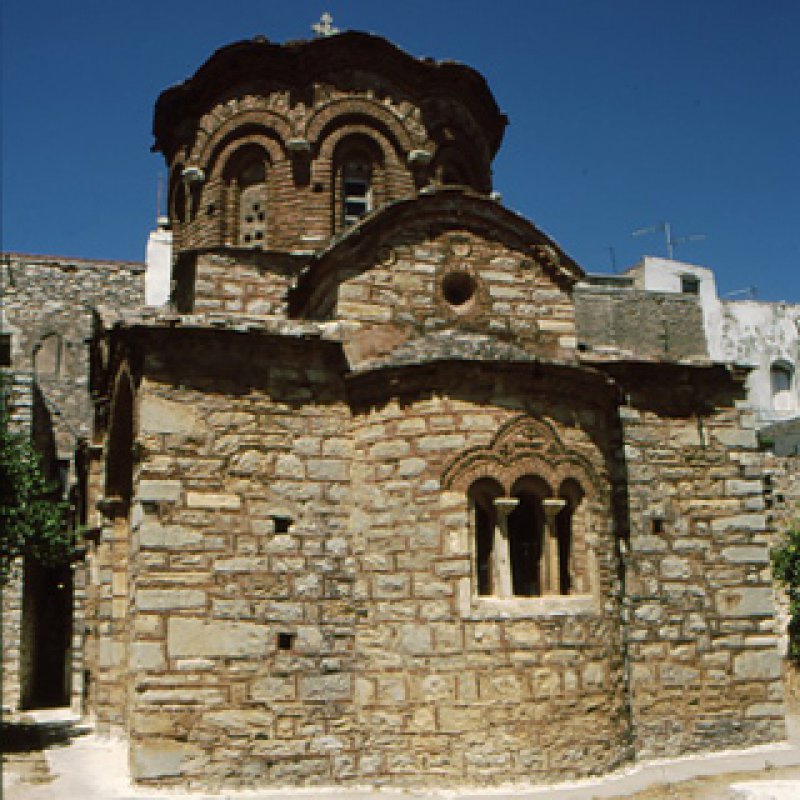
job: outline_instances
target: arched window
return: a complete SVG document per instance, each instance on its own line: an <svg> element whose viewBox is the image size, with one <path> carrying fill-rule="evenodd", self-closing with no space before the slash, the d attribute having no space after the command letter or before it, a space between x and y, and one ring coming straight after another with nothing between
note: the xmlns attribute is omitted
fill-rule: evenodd
<svg viewBox="0 0 800 800"><path fill-rule="evenodd" d="M772 364L770 372L772 403L773 409L777 411L791 411L796 409L796 401L794 395L794 371L792 365L785 361L779 361Z"/></svg>
<svg viewBox="0 0 800 800"><path fill-rule="evenodd" d="M342 165L342 174L341 183L342 189L341 212L341 220L342 228L348 228L372 210L372 164L368 159L362 156L349 159Z"/></svg>
<svg viewBox="0 0 800 800"><path fill-rule="evenodd" d="M237 180L239 191L239 245L247 247L263 247L266 241L267 225L266 167L263 160L254 159L245 163L239 172Z"/></svg>
<svg viewBox="0 0 800 800"><path fill-rule="evenodd" d="M517 481L512 490L512 497L516 499L517 503L509 515L507 524L508 532L512 594L516 596L538 596L544 593L546 586L546 570L542 560L545 553L546 537L543 498L549 494L549 488L543 480L532 476L525 476Z"/></svg>
<svg viewBox="0 0 800 800"><path fill-rule="evenodd" d="M491 443L463 452L444 470L441 486L465 492L469 512L468 539L473 559L473 594L479 597L510 598L568 596L591 596L596 580L593 542L608 519L608 499L604 487L583 454L566 448L548 422L521 415L503 425Z"/></svg>
<svg viewBox="0 0 800 800"><path fill-rule="evenodd" d="M134 402L134 390L131 376L126 372L121 372L117 379L112 403L105 468L105 496L120 504L114 512L126 517L129 510L133 487Z"/></svg>
<svg viewBox="0 0 800 800"><path fill-rule="evenodd" d="M575 590L573 575L573 518L583 495L581 487L574 481L566 481L561 498L552 496L546 482L535 476L524 476L515 483L511 496L504 495L498 482L485 477L472 484L469 491L475 559L474 577L478 596L523 597L570 594Z"/></svg>
<svg viewBox="0 0 800 800"><path fill-rule="evenodd" d="M475 560L475 578L478 595L486 596L494 594L496 590L496 578L493 563L495 530L497 522L494 500L502 494L502 488L492 479L482 479L475 482L469 490L469 497L473 520Z"/></svg>
<svg viewBox="0 0 800 800"><path fill-rule="evenodd" d="M382 154L377 144L365 135L355 135L345 139L337 145L333 161L334 167L334 186L333 203L334 229L340 232L355 224L378 205L378 185L383 181Z"/></svg>
<svg viewBox="0 0 800 800"><path fill-rule="evenodd" d="M227 194L225 217L226 239L232 244L242 247L262 248L267 245L268 235L268 155L260 145L249 144L241 147L232 154L225 164L223 173Z"/></svg>

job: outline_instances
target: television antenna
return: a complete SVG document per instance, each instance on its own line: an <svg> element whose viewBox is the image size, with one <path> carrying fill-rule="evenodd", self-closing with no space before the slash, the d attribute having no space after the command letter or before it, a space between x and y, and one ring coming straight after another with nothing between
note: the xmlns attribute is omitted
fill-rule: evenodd
<svg viewBox="0 0 800 800"><path fill-rule="evenodd" d="M665 237L668 259L673 260L675 247L689 242L705 240L708 237L704 234L696 234L679 237L673 237L672 228L669 222L664 221L660 223L633 231L630 236L636 237L652 233L663 232Z"/></svg>
<svg viewBox="0 0 800 800"><path fill-rule="evenodd" d="M758 291L757 286L753 285L747 287L727 292L724 296L726 298L730 298L740 296L745 296L749 299L753 300L757 299Z"/></svg>
<svg viewBox="0 0 800 800"><path fill-rule="evenodd" d="M609 254L610 258L612 272L616 274L618 271L617 266L616 251L615 247L611 246L607 246L607 250Z"/></svg>

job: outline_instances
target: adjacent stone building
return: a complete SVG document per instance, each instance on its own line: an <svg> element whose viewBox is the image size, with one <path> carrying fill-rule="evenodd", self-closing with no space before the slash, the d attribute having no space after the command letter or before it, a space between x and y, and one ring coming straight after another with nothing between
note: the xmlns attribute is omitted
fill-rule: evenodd
<svg viewBox="0 0 800 800"><path fill-rule="evenodd" d="M259 38L219 49L188 81L163 93L155 106L155 145L169 165L169 214L173 240L172 305L167 311L100 312L91 356L96 429L91 447L86 659L87 703L100 726L124 732L130 741L133 776L138 782L199 787L314 784L441 785L553 780L607 771L627 761L774 741L785 735L760 461L742 370L712 362L703 343L701 311L680 299L641 318L642 346L626 352L603 341L606 331L584 315L575 326L583 270L535 225L491 199L491 164L507 124L483 78L467 66L413 58L380 37L353 32L280 46ZM595 306L622 326L630 324L601 292ZM678 306L685 325L669 327Z"/></svg>
<svg viewBox="0 0 800 800"><path fill-rule="evenodd" d="M43 460L45 473L71 503L76 528L85 521L86 500L82 448L89 441L93 418L89 384L89 343L93 329L93 307L104 302L120 308L141 308L144 298L145 264L13 253L3 253L0 262L0 342L2 349L0 376L15 426L30 433ZM80 710L82 702L82 605L84 576L79 562L49 568L30 560L18 572L16 582L2 590L3 650L2 677L2 707L9 710L33 706L70 704Z"/></svg>

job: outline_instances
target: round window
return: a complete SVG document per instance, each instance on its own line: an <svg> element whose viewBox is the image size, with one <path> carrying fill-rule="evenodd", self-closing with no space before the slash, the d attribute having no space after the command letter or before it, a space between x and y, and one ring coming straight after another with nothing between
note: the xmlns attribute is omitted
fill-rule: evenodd
<svg viewBox="0 0 800 800"><path fill-rule="evenodd" d="M455 271L447 274L442 281L442 290L444 298L449 305L456 309L463 309L474 297L476 290L476 283L473 277L469 273L462 271Z"/></svg>

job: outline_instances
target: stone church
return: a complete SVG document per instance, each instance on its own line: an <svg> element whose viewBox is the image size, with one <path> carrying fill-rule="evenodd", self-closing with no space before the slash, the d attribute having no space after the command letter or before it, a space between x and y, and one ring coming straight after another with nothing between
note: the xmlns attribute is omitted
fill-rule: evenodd
<svg viewBox="0 0 800 800"><path fill-rule="evenodd" d="M741 371L709 360L703 347L679 339L691 326L675 324L672 350L630 352L582 338L575 311L583 269L533 223L504 207L492 192L491 167L507 122L481 74L461 64L414 58L379 36L349 32L280 46L260 37L221 48L184 83L163 92L156 104L153 135L169 169L169 213L174 245L170 308L132 313L106 307L96 315L91 371L96 433L90 445L84 692L99 726L128 736L134 779L144 783L195 787L322 784L447 785L556 780L608 771L626 762L777 741L785 736L760 458Z"/></svg>

